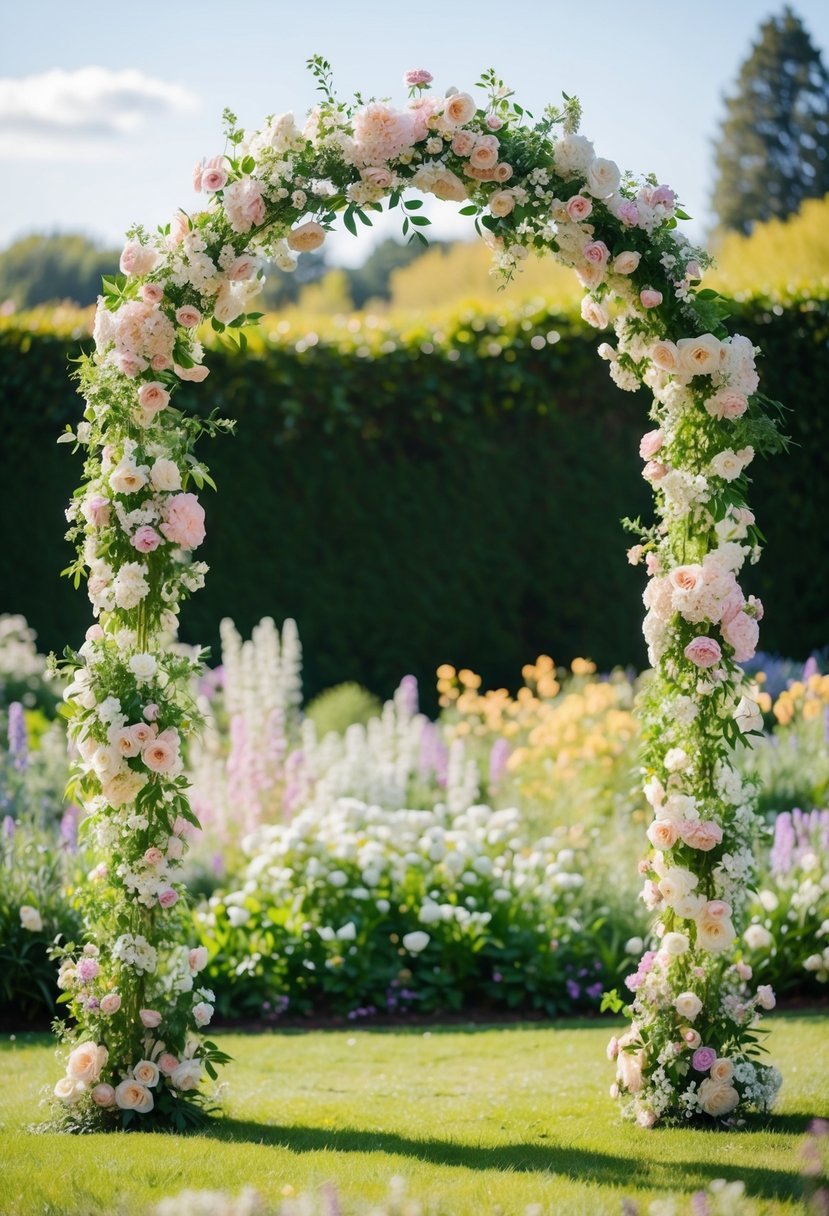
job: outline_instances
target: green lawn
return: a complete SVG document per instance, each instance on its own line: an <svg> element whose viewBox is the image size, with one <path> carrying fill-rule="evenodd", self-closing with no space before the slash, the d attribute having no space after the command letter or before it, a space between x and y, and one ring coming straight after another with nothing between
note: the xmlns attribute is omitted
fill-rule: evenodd
<svg viewBox="0 0 829 1216"><path fill-rule="evenodd" d="M406 1177L410 1194L452 1216L486 1216L497 1205L509 1216L536 1202L557 1215L619 1212L621 1195L650 1199L672 1190L691 1192L718 1177L743 1179L764 1213L798 1211L798 1140L813 1115L829 1116L829 1019L812 1016L772 1017L771 1054L786 1076L778 1114L740 1132L638 1129L621 1123L607 1093L613 1073L603 1054L609 1027L573 1022L542 1029L533 1026L389 1031L363 1030L216 1036L236 1060L226 1069L225 1116L208 1134L184 1138L132 1135L74 1137L31 1134L21 1128L38 1119L41 1088L59 1075L53 1045L42 1034L0 1039L3 1066L0 1090L0 1211L5 1216L85 1216L140 1212L159 1197L187 1188L236 1189L251 1184L273 1199L287 1186L301 1190L334 1180L347 1198L380 1199L393 1175Z"/></svg>

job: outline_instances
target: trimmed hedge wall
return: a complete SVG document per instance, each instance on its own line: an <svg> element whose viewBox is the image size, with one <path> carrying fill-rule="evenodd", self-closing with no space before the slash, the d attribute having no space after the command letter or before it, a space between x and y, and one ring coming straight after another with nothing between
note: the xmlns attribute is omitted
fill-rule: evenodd
<svg viewBox="0 0 829 1216"><path fill-rule="evenodd" d="M501 318L464 314L442 331L346 333L341 339L253 343L246 356L222 347L210 353L211 378L200 388L187 387L177 401L238 418L237 436L218 440L203 453L219 485L219 499L205 490L209 537L201 553L212 567L206 588L184 609L184 639L216 644L220 618L230 614L244 634L263 615L296 617L306 651L306 693L351 678L385 694L409 670L430 690L435 666L443 661L474 667L489 683L516 685L522 664L545 650L561 661L588 654L604 667L645 662L640 632L642 572L628 568L620 516L649 512L649 489L641 479L637 440L645 427L648 400L616 391L595 351L598 339L578 321L526 308ZM829 405L829 304L824 300L794 300L783 307L756 300L735 306L735 325L764 347L764 390L792 407L785 424L796 445L789 455L755 468L754 504L769 547L748 581L766 602L763 647L800 658L829 641L825 523L829 515L827 456ZM3 441L0 471L6 507L6 537L0 552L0 610L25 613L46 649L78 641L91 617L86 599L58 574L69 558L61 512L80 475L80 458L54 441L66 422L78 420L80 404L66 375L79 341L7 325L0 330Z"/></svg>

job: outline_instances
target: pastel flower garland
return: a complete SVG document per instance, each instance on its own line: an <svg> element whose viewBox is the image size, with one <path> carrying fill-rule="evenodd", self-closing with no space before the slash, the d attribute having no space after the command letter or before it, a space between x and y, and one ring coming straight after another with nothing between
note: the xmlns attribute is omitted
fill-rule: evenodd
<svg viewBox="0 0 829 1216"><path fill-rule="evenodd" d="M631 1030L612 1046L625 1113L644 1123L694 1115L719 1118L770 1104L779 1078L754 1060L757 1007L773 1003L769 993L747 994L748 968L730 960L751 857L752 796L729 763L730 747L761 724L758 709L743 693L740 663L753 653L762 606L742 593L735 577L747 557L756 560L759 536L744 497L750 460L782 445L753 369L755 351L745 337L728 337L716 293L694 290L707 258L678 232L676 196L657 180L626 177L577 132L580 106L571 97L533 123L493 73L483 75L484 105L467 93L431 94L427 71L408 72L409 106L343 103L334 96L328 63L311 60L321 98L301 131L288 113L247 135L226 112L226 151L198 164L193 183L207 203L192 215L180 210L160 232L130 231L117 276L105 280L95 326L95 353L81 360L77 378L86 403L83 421L63 438L86 448L85 479L67 511L79 557L67 573L86 582L96 618L80 651L65 657L73 676L65 703L78 756L75 794L88 810L87 828L104 856L86 890L86 941L63 949L60 982L73 1019L67 1073L54 1089L68 1125L191 1125L207 1106L200 1080L224 1057L197 1034L212 1014L211 993L197 985L205 952L186 948L180 864L196 822L189 805L180 749L199 719L188 690L200 661L170 648L181 603L203 584L206 566L192 557L204 538L204 511L196 491L213 482L193 450L197 439L233 425L184 415L174 404L177 384L207 377L198 326L230 334L255 321L264 257L291 271L298 253L319 248L339 212L352 233L386 203L401 208L404 235L423 240L422 201L403 196L409 188L461 203L493 250L495 272L508 279L530 253L550 253L575 269L586 289L582 313L591 326L614 328L618 344L599 348L621 389L651 388L655 428L641 440L645 475L654 485L659 521L628 554L648 567L646 635L655 672L644 708L646 794L654 812L648 860L642 863L646 901L658 914L655 944L632 979Z"/></svg>

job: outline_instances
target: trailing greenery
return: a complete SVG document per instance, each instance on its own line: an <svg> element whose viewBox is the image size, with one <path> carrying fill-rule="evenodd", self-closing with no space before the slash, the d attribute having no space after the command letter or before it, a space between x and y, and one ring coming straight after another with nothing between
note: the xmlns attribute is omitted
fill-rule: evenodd
<svg viewBox="0 0 829 1216"><path fill-rule="evenodd" d="M223 491L221 511L208 499L208 538L201 551L212 568L206 588L187 608L184 637L216 643L220 618L231 614L244 633L265 614L297 619L308 649L307 693L350 678L384 694L410 669L426 688L441 657L479 670L488 684L509 684L528 655L551 650L559 660L589 653L604 669L622 661L642 666L640 580L626 567L619 518L646 512L649 495L636 456L646 404L637 394L618 394L595 354L595 337L578 322L537 302L499 313L468 309L447 319L398 326L369 317L313 331L267 318L244 358L227 347L211 352L211 378L199 397L187 386L177 397L183 408L237 415L238 435L211 445L211 467ZM799 658L825 642L826 575L814 561L814 546L829 509L827 412L821 407L829 392L829 301L824 295L745 299L733 306L740 331L763 345L765 389L792 407L784 423L794 442L787 460L760 462L752 468L759 523L767 537L767 559L750 573L751 587L765 602L764 647ZM7 608L27 614L46 649L83 636L88 610L58 573L67 562L61 516L76 473L73 460L54 440L77 415L76 399L65 375L69 359L90 346L86 317L64 313L56 333L43 315L5 319L0 326L0 371L4 436L0 471L9 501L27 502L26 528L9 528L0 561Z"/></svg>

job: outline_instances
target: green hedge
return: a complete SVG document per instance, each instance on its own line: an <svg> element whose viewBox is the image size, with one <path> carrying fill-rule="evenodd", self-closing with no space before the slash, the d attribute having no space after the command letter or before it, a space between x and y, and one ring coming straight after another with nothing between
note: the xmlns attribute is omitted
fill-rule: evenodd
<svg viewBox="0 0 829 1216"><path fill-rule="evenodd" d="M544 650L560 661L588 654L602 666L645 661L640 633L642 573L627 566L620 516L648 512L649 492L639 473L638 438L646 424L647 398L616 391L595 351L597 336L574 320L528 308L502 317L462 316L442 331L397 337L356 333L336 341L276 341L241 355L224 347L211 352L208 384L185 389L189 408L215 408L239 419L238 436L217 441L205 453L221 492L207 498L208 538L202 554L212 567L206 588L184 611L183 636L215 644L219 619L230 614L244 633L264 614L296 617L307 653L307 693L353 678L384 694L409 670L429 686L441 660L471 666L491 682L514 685L522 664ZM825 300L791 300L784 307L757 300L735 305L735 324L763 347L764 389L793 407L786 426L796 443L790 455L756 469L753 499L769 546L750 583L766 602L763 647L800 658L829 641L824 529L829 510L826 472L829 387L829 303ZM68 559L61 511L80 474L80 460L54 441L66 422L77 420L80 406L66 375L79 342L8 326L0 330L3 431L2 475L7 525L0 557L0 610L25 612L48 649L79 638L90 617L85 598L57 575ZM538 344L554 329L561 340Z"/></svg>

